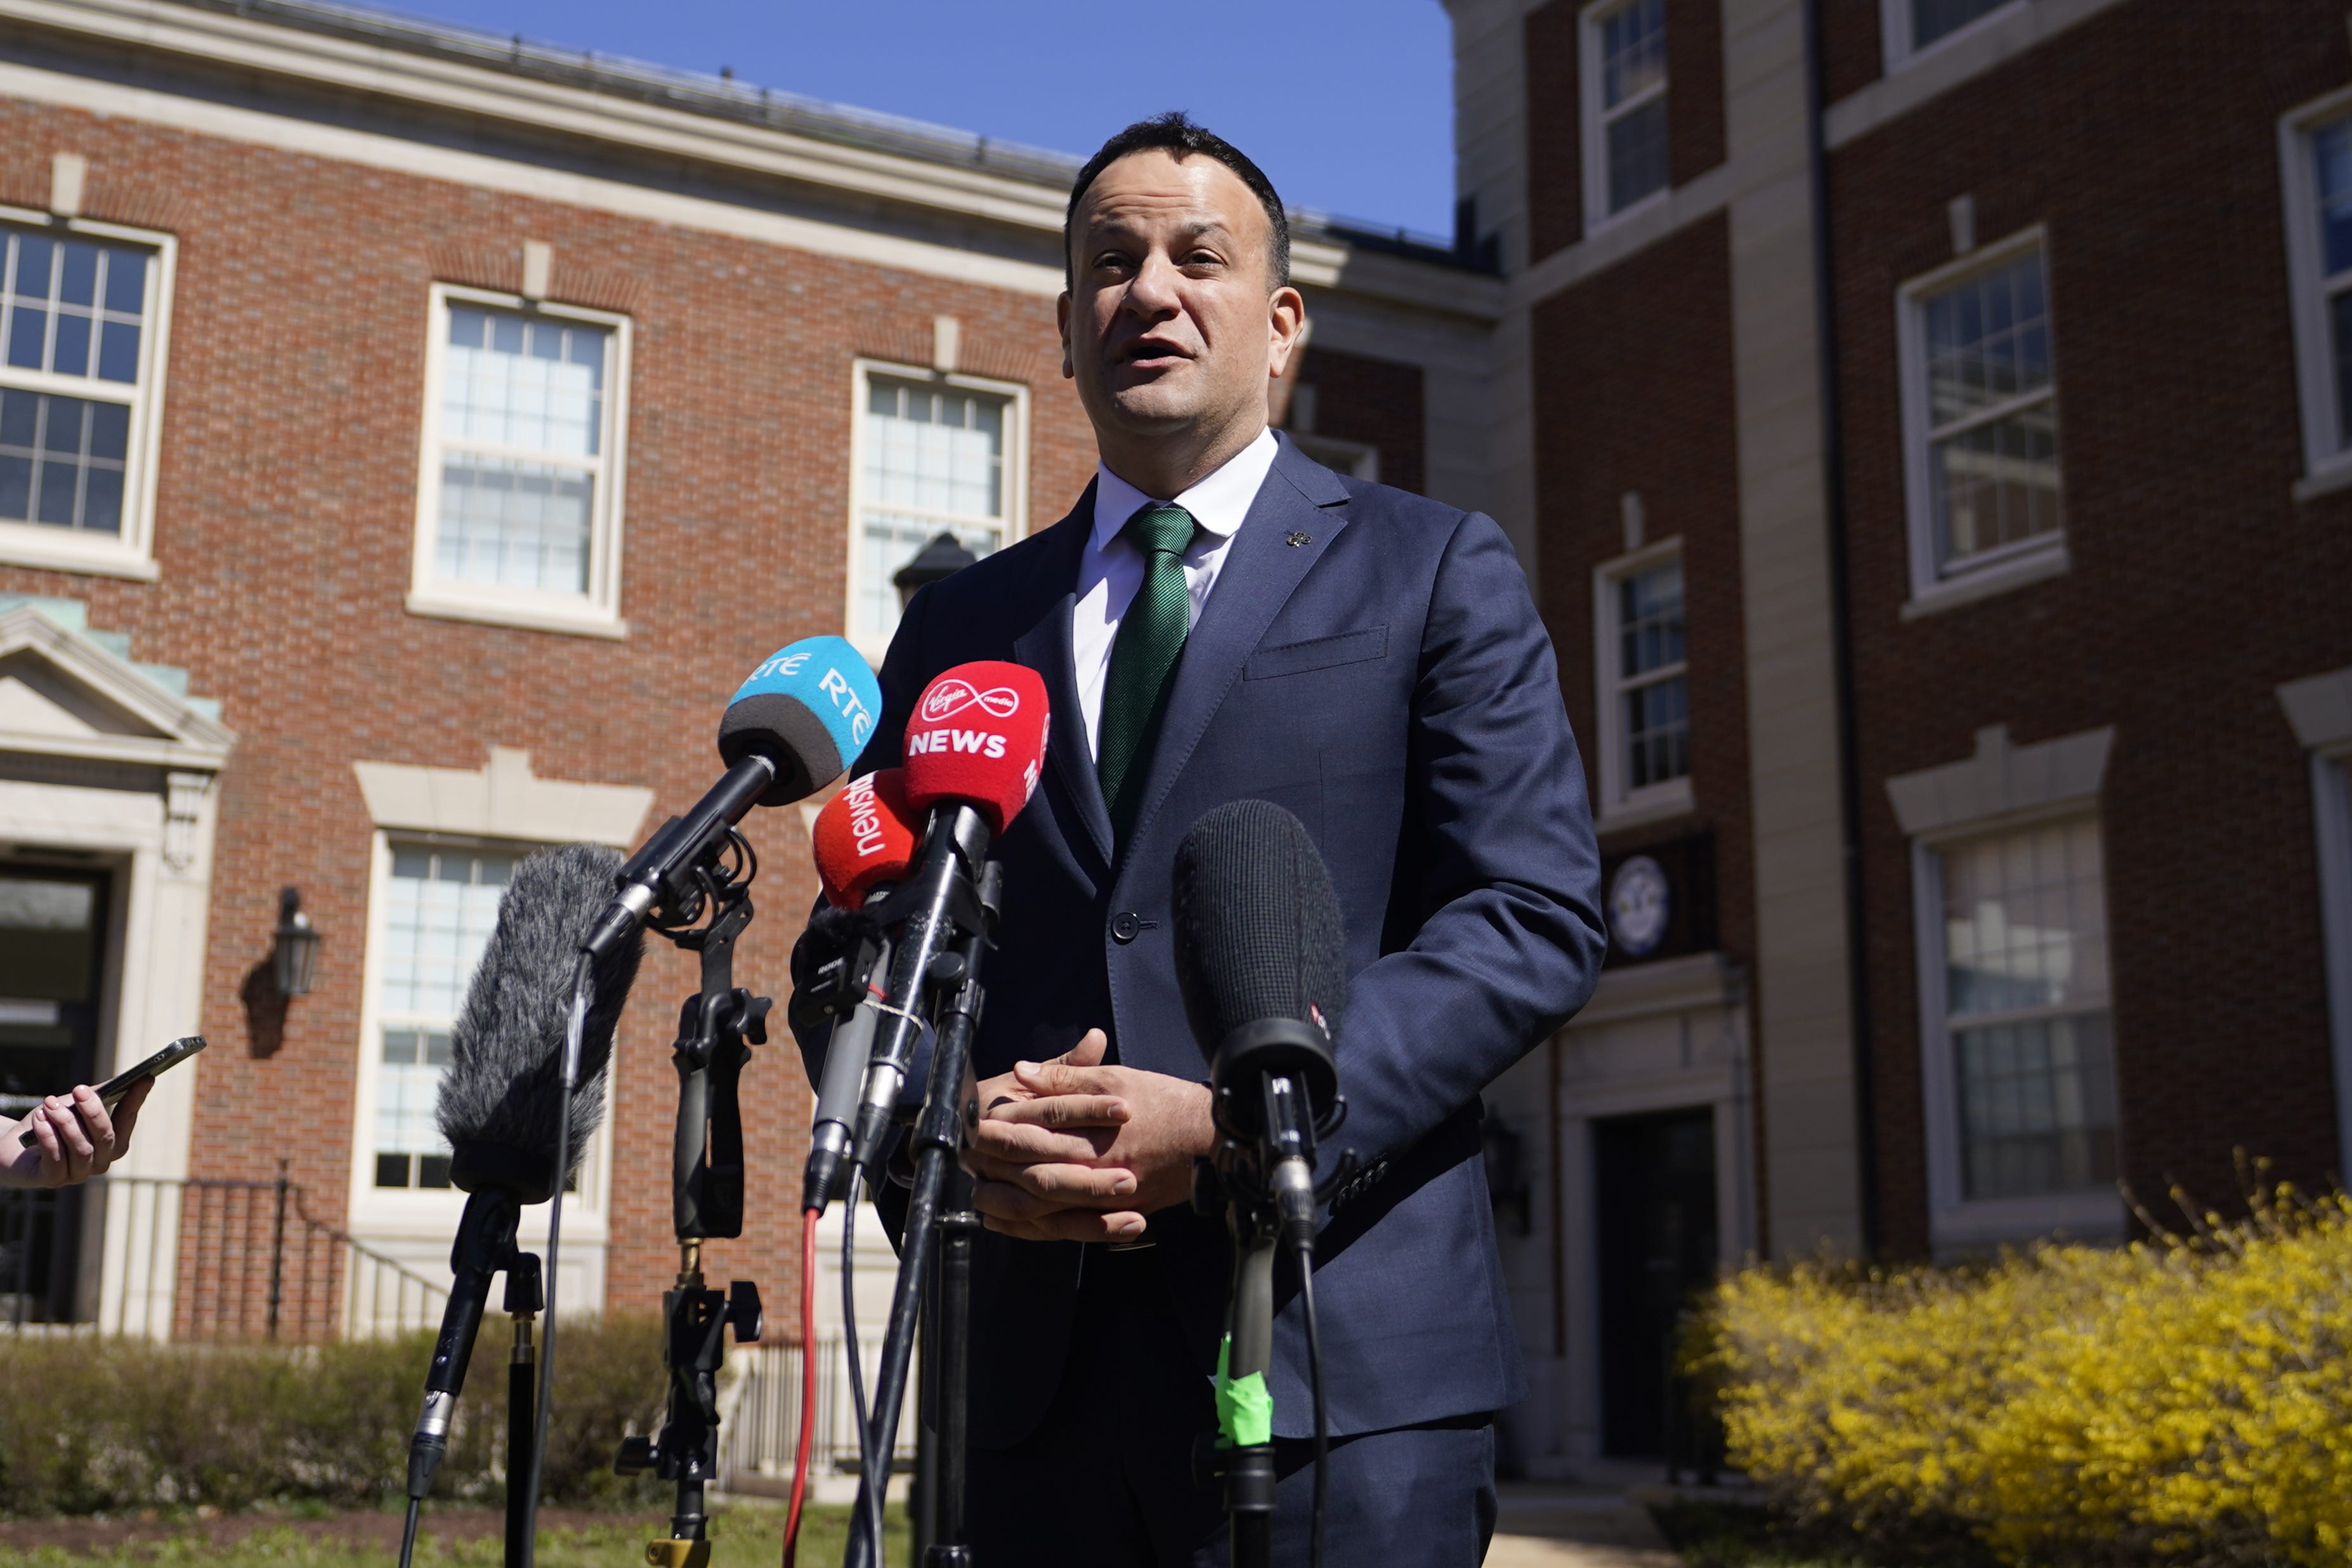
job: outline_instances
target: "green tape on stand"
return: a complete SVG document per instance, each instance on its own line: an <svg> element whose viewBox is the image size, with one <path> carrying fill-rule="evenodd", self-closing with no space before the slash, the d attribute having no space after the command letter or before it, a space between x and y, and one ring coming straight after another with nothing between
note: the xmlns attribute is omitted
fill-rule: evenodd
<svg viewBox="0 0 2352 1568"><path fill-rule="evenodd" d="M1229 1334L1221 1344L1213 1385L1219 1425L1218 1447L1258 1447L1271 1442L1273 1400L1263 1373L1254 1373L1235 1381L1228 1376L1231 1340Z"/></svg>

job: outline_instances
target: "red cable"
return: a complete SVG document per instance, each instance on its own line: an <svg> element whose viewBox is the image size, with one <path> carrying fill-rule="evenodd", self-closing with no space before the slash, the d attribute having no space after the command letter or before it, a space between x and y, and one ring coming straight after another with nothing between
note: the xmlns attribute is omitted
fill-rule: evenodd
<svg viewBox="0 0 2352 1568"><path fill-rule="evenodd" d="M803 1376L800 1432L793 1482L782 1551L782 1568L793 1568L814 1439L819 1359L816 1329L817 1231L819 1210L804 1210L802 1257L802 1351Z"/></svg>

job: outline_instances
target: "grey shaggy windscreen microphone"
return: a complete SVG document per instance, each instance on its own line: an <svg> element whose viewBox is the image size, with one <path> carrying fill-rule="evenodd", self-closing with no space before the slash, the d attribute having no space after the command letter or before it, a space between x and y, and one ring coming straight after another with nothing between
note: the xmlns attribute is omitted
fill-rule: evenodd
<svg viewBox="0 0 2352 1568"><path fill-rule="evenodd" d="M607 905L624 857L608 847L576 844L539 851L519 864L499 903L497 921L451 1033L451 1062L439 1085L436 1121L453 1151L452 1181L467 1193L493 1186L511 1188L525 1205L545 1201L554 1190L558 1119L562 1114L561 1063L582 939ZM603 1115L604 1081L614 1030L642 956L643 932L635 931L593 961L594 995L586 1015L580 1084L570 1104L569 1161L575 1171Z"/></svg>

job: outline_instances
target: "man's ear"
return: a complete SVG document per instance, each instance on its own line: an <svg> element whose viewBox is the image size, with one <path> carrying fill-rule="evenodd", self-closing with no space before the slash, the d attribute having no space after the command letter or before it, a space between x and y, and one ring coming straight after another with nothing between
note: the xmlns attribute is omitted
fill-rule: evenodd
<svg viewBox="0 0 2352 1568"><path fill-rule="evenodd" d="M1071 325L1073 300L1071 293L1066 289L1057 297L1056 307L1057 326L1062 348L1061 375L1065 379L1075 379L1075 374L1071 340Z"/></svg>
<svg viewBox="0 0 2352 1568"><path fill-rule="evenodd" d="M1269 297L1269 379L1279 378L1285 374L1290 359L1303 341L1307 319L1303 298L1296 288L1286 285L1276 289Z"/></svg>

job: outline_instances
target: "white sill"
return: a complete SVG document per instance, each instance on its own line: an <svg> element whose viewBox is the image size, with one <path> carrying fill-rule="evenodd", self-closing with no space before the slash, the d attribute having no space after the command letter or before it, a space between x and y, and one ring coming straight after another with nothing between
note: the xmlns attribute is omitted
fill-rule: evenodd
<svg viewBox="0 0 2352 1568"><path fill-rule="evenodd" d="M1595 832L1603 834L1665 820L1691 813L1696 808L1690 781L1687 776L1643 791L1639 797L1607 805L1595 823Z"/></svg>
<svg viewBox="0 0 2352 1568"><path fill-rule="evenodd" d="M1965 1201L1932 1215L1931 1243L1937 1257L2049 1238L2074 1241L2106 1241L2122 1237L2127 1231L2127 1215L2119 1194L2109 1186L2024 1198Z"/></svg>
<svg viewBox="0 0 2352 1568"><path fill-rule="evenodd" d="M2352 489L2352 463L2338 459L2334 466L2314 471L2294 484L2291 490L2292 499L2297 502L2306 501Z"/></svg>
<svg viewBox="0 0 2352 1568"><path fill-rule="evenodd" d="M1670 178L1668 183L1628 205L1612 212L1588 215L1582 237L1588 239L1625 224L1643 214L1664 204L1673 194L1675 187Z"/></svg>
<svg viewBox="0 0 2352 1568"><path fill-rule="evenodd" d="M79 531L37 524L0 522L0 564L152 582L159 578L159 569L152 559L107 535L90 536Z"/></svg>
<svg viewBox="0 0 2352 1568"><path fill-rule="evenodd" d="M625 641L629 630L626 621L585 610L572 611L412 591L406 597L405 607L410 614L428 617L472 622L523 629Z"/></svg>
<svg viewBox="0 0 2352 1568"><path fill-rule="evenodd" d="M1900 611L1901 619L1906 622L2063 574L2070 570L2070 556L2062 540L2045 548L2016 555L1916 590Z"/></svg>

